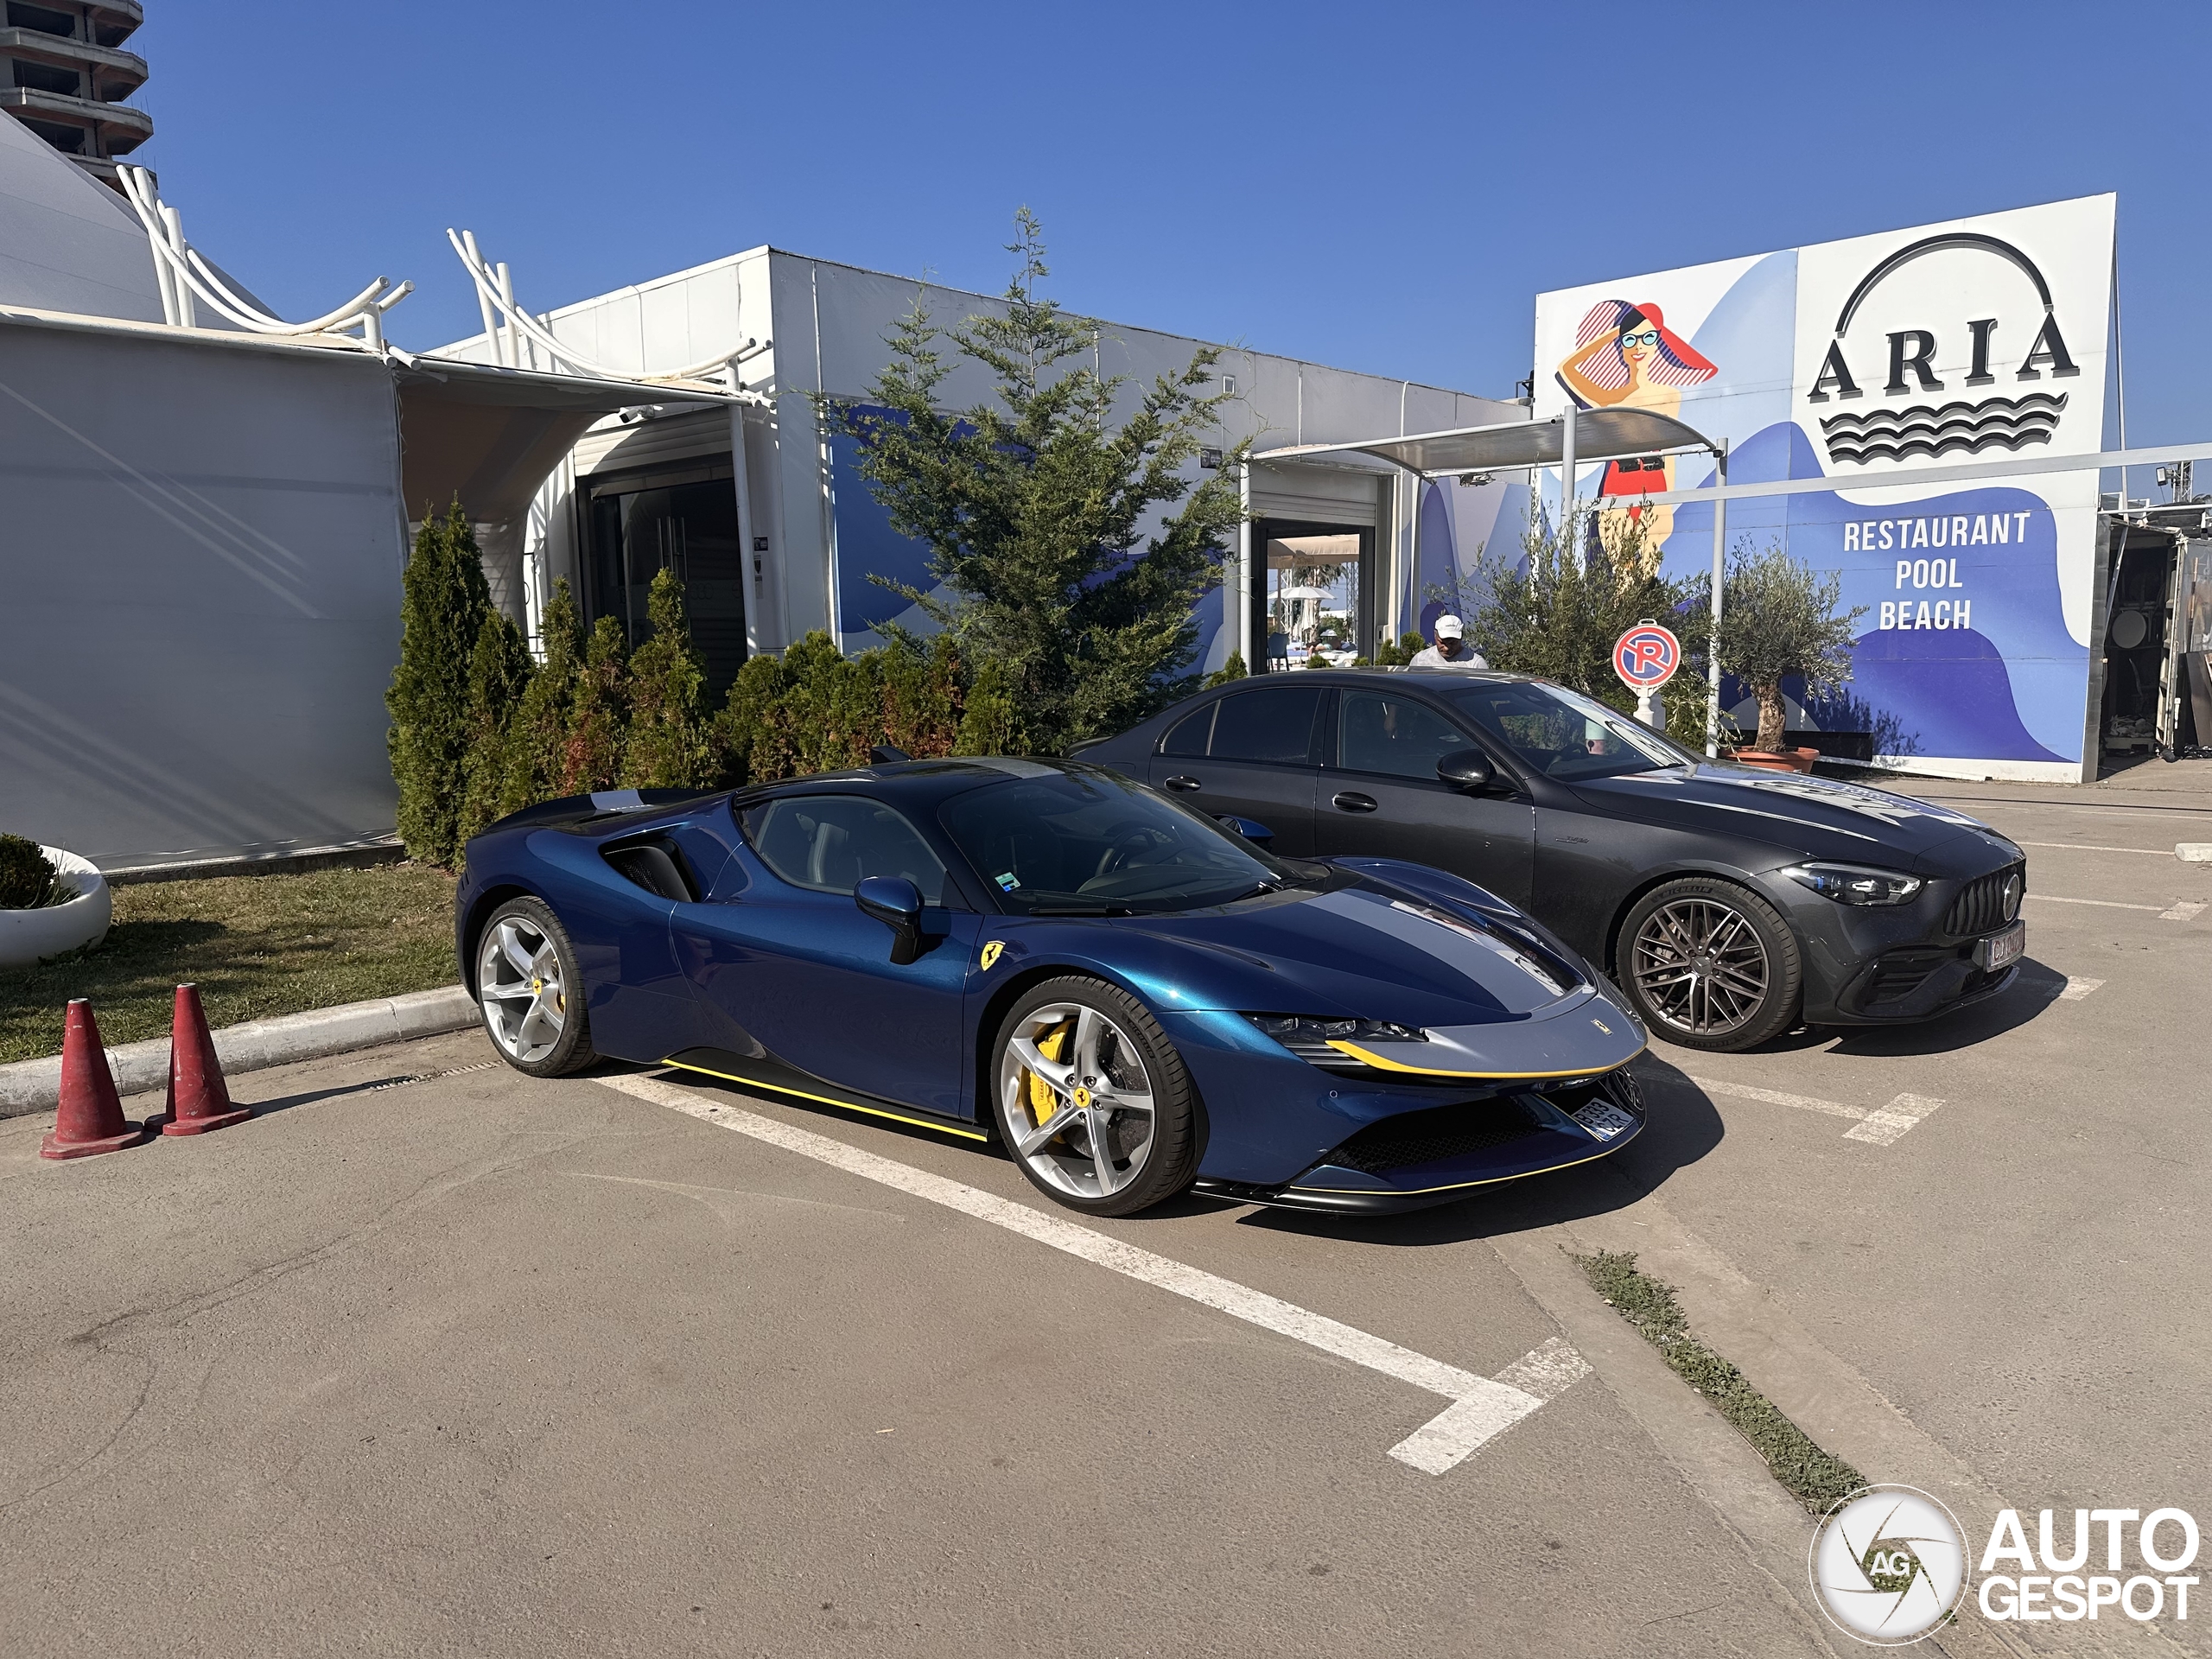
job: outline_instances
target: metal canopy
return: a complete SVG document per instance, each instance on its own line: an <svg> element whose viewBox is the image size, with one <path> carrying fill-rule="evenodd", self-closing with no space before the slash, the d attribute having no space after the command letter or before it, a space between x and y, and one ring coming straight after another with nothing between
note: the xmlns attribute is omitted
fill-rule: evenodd
<svg viewBox="0 0 2212 1659"><path fill-rule="evenodd" d="M1565 420L1526 421L1345 443L1306 445L1259 453L1253 459L1263 463L1352 452L1373 455L1426 477L1557 466L1569 454L1580 464L1691 449L1718 453L1719 446L1684 423L1645 409L1616 407L1575 410L1571 439Z"/></svg>

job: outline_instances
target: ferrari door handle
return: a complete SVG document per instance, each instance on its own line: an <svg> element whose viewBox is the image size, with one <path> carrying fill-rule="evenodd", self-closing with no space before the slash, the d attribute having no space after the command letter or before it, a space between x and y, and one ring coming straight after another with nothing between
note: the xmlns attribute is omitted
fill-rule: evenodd
<svg viewBox="0 0 2212 1659"><path fill-rule="evenodd" d="M1376 810L1378 804L1373 798L1361 793L1347 791L1336 794L1332 802L1338 809L1348 812L1364 813Z"/></svg>
<svg viewBox="0 0 2212 1659"><path fill-rule="evenodd" d="M1166 779L1162 786L1167 790L1181 792L1199 790L1202 786L1200 779L1186 775L1179 775Z"/></svg>

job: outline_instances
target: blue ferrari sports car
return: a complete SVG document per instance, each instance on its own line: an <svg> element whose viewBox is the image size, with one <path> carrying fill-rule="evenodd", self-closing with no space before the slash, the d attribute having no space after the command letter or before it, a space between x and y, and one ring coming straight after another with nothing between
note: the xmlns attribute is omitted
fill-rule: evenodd
<svg viewBox="0 0 2212 1659"><path fill-rule="evenodd" d="M1115 772L1076 763L994 758L906 761L706 795L622 791L547 803L504 819L469 843L456 912L458 954L499 1052L525 1073L558 1076L605 1056L703 1073L770 1097L831 1107L1003 1147L1031 1181L1059 1204L1096 1215L1131 1214L1192 1189L1237 1200L1352 1213L1408 1209L1607 1154L1641 1132L1645 1111L1626 1065L1645 1045L1639 1021L1604 976L1527 915L1465 879L1379 858L1286 860L1268 852L1257 823L1219 823Z"/></svg>

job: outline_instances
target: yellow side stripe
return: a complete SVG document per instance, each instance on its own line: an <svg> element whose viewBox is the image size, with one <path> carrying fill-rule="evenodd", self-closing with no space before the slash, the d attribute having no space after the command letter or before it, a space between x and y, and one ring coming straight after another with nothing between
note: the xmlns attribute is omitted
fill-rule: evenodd
<svg viewBox="0 0 2212 1659"><path fill-rule="evenodd" d="M1619 1069L1643 1052L1649 1039L1622 1061L1595 1070L1586 1066L1548 1071L1470 1071L1416 1066L1401 1063L1344 1039L1328 1039L1328 1046L1379 1070L1406 1074L1476 1080L1538 1080L1578 1076L1602 1076Z"/></svg>
<svg viewBox="0 0 2212 1659"><path fill-rule="evenodd" d="M662 1061L663 1065L709 1076L750 1088L812 1101L842 1109L861 1112L986 1143L990 1138L983 1133L812 1093L784 1085L772 1084L671 1058Z"/></svg>

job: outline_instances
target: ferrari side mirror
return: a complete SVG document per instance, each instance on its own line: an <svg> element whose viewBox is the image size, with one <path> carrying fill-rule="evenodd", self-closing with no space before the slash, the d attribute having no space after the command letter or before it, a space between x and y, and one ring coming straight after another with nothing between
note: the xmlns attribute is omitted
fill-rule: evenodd
<svg viewBox="0 0 2212 1659"><path fill-rule="evenodd" d="M1496 772L1485 753L1478 749L1470 748L1449 753L1440 758L1436 765L1436 772L1440 780L1461 790L1472 792L1488 787L1495 781Z"/></svg>
<svg viewBox="0 0 2212 1659"><path fill-rule="evenodd" d="M1272 830L1268 826L1252 819L1235 815L1217 815L1217 822L1232 833L1263 849L1270 848L1274 838Z"/></svg>
<svg viewBox="0 0 2212 1659"><path fill-rule="evenodd" d="M854 894L857 906L865 913L893 930L890 961L896 965L910 964L920 956L922 898L914 883L902 877L871 876L859 881Z"/></svg>

